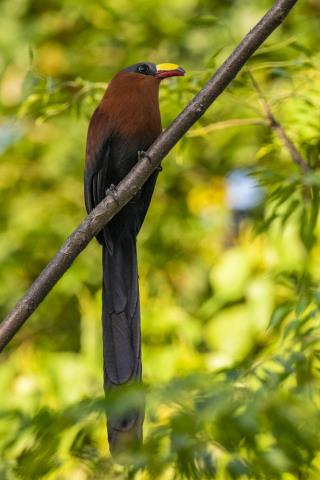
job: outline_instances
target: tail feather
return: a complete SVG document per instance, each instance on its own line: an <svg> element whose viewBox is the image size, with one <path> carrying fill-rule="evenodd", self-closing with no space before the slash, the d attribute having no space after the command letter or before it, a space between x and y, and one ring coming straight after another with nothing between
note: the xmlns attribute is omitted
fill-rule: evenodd
<svg viewBox="0 0 320 480"><path fill-rule="evenodd" d="M140 305L139 298L138 273L137 264L136 241L134 236L125 236L114 242L112 252L104 245L103 250L103 307L102 311L103 333L104 379L105 392L119 388L123 388L127 385L141 381L142 374L141 359ZM129 442L142 441L142 427L144 415L144 410L135 408L120 415L109 414L107 423L109 443L111 451L117 451Z"/></svg>

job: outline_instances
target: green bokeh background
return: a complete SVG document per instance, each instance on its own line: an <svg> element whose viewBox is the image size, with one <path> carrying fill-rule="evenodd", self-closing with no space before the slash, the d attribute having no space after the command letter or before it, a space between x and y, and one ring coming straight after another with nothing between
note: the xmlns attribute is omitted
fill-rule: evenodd
<svg viewBox="0 0 320 480"><path fill-rule="evenodd" d="M101 324L101 254L99 245L93 240L8 347L0 359L0 479L75 479L116 478L319 479L320 471L319 367L320 245L318 238L320 115L319 1L300 1L287 19L247 64L280 122L312 168L311 174L302 174L266 121L259 99L247 71L243 71L212 107L165 159L153 201L138 241L143 341L143 374L148 396L144 451L126 454L131 467L113 464L108 452L103 411ZM162 82L160 97L163 124L166 128L270 5L272 1L152 0L2 0L0 24L0 311L3 318L85 215L83 196L83 163L88 120L112 75L123 67L142 60L180 63L187 72L186 77ZM228 202L227 179L232 170L247 168L265 192L262 204L241 220L238 234L233 227L234 213Z"/></svg>

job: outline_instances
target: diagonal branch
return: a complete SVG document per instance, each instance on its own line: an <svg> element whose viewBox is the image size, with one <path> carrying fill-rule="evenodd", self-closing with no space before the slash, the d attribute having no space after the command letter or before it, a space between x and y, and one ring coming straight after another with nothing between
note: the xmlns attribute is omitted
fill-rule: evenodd
<svg viewBox="0 0 320 480"><path fill-rule="evenodd" d="M298 0L276 0L271 8L245 37L199 93L192 100L168 128L164 130L147 152L147 156L140 160L124 179L117 185L118 195L118 203L109 195L90 213L66 241L55 256L44 269L23 297L0 325L0 352L6 346L23 324L43 300L69 267L98 231L134 196L161 161L190 128L205 112L214 101L226 88L257 49L283 21Z"/></svg>
<svg viewBox="0 0 320 480"><path fill-rule="evenodd" d="M284 128L280 122L276 119L266 98L255 78L249 69L247 69L247 73L257 93L264 112L266 118L270 127L276 134L286 148L294 163L296 163L304 173L308 173L312 170L300 153L295 145L287 134Z"/></svg>

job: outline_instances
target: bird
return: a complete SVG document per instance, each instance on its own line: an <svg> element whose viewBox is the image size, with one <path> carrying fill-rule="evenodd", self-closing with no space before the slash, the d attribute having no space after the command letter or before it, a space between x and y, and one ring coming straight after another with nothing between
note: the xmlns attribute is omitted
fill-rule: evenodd
<svg viewBox="0 0 320 480"><path fill-rule="evenodd" d="M159 106L159 86L161 81L169 77L182 76L186 73L183 68L176 64L170 63L155 64L150 62L139 62L122 70L113 77L92 116L89 123L87 138L84 178L84 193L86 210L89 214L103 199L109 193L116 199L116 186L130 171L160 134L162 130L161 118ZM161 167L158 167L152 174L130 202L122 208L96 236L102 247L102 320L104 383L105 395L109 392L142 382L140 308L136 238L144 221ZM124 449L131 442L138 445L142 444L144 413L144 406L117 414L107 412L107 425L109 449L112 455Z"/></svg>

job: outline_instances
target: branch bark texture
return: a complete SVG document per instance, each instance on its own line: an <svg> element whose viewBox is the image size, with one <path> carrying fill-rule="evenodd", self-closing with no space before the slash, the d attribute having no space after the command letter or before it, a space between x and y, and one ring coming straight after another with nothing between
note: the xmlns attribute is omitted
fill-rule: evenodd
<svg viewBox="0 0 320 480"><path fill-rule="evenodd" d="M272 7L246 36L203 88L191 101L167 129L160 135L147 152L147 156L142 159L117 186L117 202L113 197L108 195L84 220L66 241L56 255L44 269L23 297L0 325L0 351L2 351L19 329L47 295L80 253L100 229L134 196L161 161L190 128L205 112L214 101L226 88L257 49L283 21L298 0L277 0Z"/></svg>

